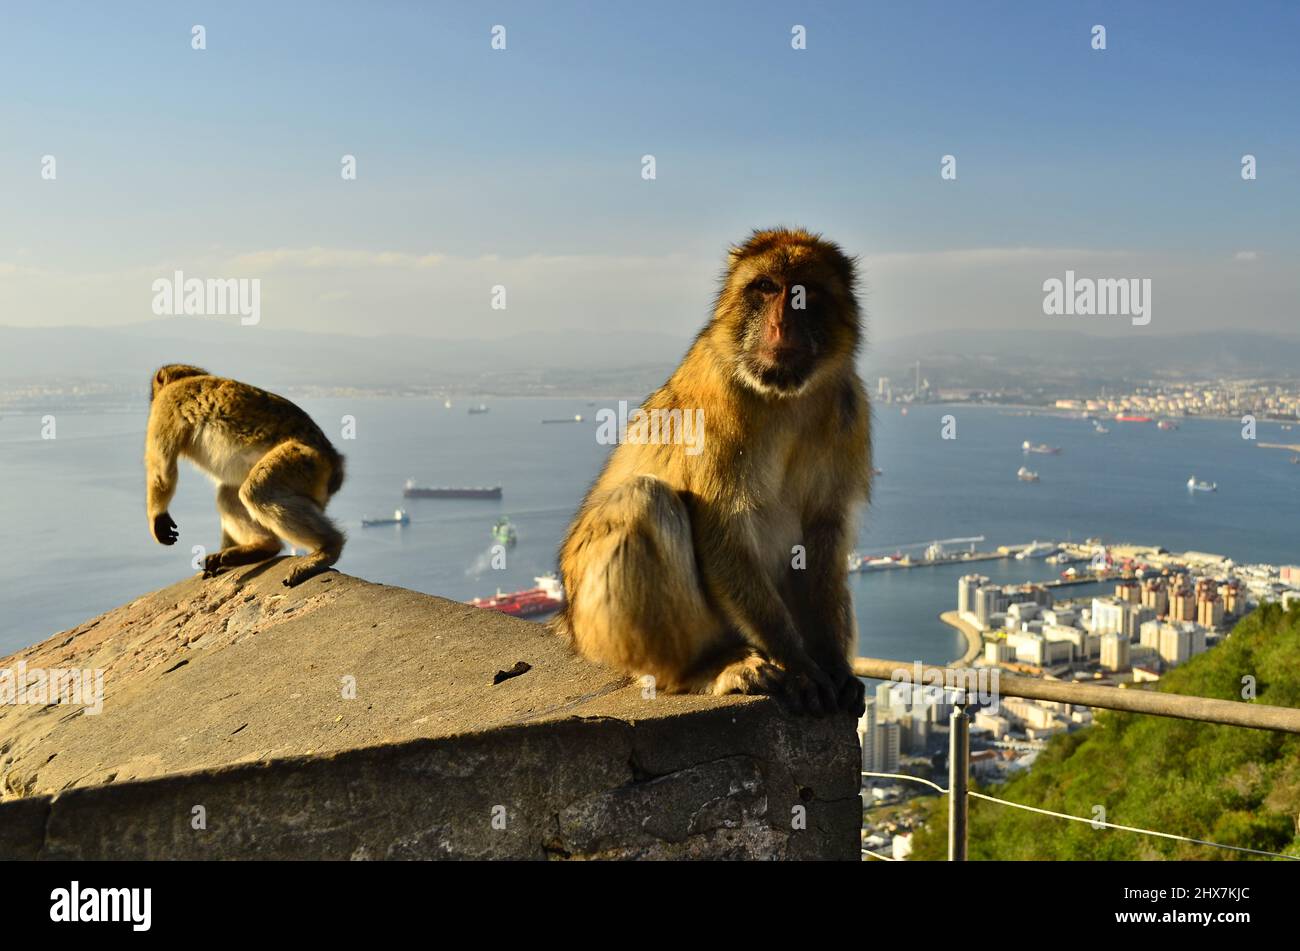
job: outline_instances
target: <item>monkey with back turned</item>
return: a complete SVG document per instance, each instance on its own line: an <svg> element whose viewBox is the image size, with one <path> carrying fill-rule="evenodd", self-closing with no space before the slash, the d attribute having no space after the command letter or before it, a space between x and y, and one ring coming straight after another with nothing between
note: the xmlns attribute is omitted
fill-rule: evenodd
<svg viewBox="0 0 1300 951"><path fill-rule="evenodd" d="M567 604L554 623L584 657L636 675L651 675L659 689L674 692L781 694L798 710L816 715L864 709L864 684L851 673L850 658L858 638L846 577L856 509L868 500L871 478L869 399L853 365L862 334L854 264L839 247L803 230L758 230L731 252L712 316L669 381L642 404L645 411L704 410L704 447L693 454L670 442L625 441L614 451L583 502L559 551Z"/></svg>
<svg viewBox="0 0 1300 951"><path fill-rule="evenodd" d="M178 527L167 511L178 481L177 459L182 455L215 481L222 530L221 549L205 558L205 578L225 569L270 559L281 550L281 539L307 551L282 583L292 587L329 569L340 558L345 536L323 512L331 496L341 488L345 461L309 416L292 402L251 385L212 375L194 366L175 364L162 367L153 376L145 455L147 513L152 534L159 543L170 546L178 539Z"/></svg>

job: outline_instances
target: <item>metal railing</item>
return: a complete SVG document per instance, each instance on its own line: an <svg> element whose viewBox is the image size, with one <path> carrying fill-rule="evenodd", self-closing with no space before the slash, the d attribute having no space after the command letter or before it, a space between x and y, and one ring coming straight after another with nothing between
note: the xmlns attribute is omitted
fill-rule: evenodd
<svg viewBox="0 0 1300 951"><path fill-rule="evenodd" d="M1058 702L1113 710L1281 732L1300 734L1300 709L1105 686L1061 682L1007 674L997 670L997 695ZM965 861L967 857L968 798L992 798L969 791L970 755L970 706L980 706L974 701L957 699L949 720L949 799L948 860ZM945 693L962 693L962 687L950 685L963 674L996 668L959 668L859 657L853 660L853 670L858 677L906 683L928 688L941 687ZM1150 833L1178 839L1186 838L1159 833ZM1002 800L993 800L1010 805L1019 805Z"/></svg>

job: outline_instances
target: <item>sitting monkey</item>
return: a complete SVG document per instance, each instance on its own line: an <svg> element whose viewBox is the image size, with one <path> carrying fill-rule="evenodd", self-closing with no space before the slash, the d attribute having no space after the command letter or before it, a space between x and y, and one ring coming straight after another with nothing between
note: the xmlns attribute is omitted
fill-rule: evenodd
<svg viewBox="0 0 1300 951"><path fill-rule="evenodd" d="M854 365L861 334L854 264L837 246L803 230L755 231L744 244L732 250L712 318L667 383L644 402L644 411L704 412L703 446L623 441L586 496L560 549L560 566L568 602L554 624L583 656L633 674L654 676L657 687L670 692L782 693L796 709L817 715L864 709L864 684L851 673L850 658L858 640L846 575L856 508L868 498L872 473L869 402Z"/></svg>
<svg viewBox="0 0 1300 951"><path fill-rule="evenodd" d="M178 540L177 527L167 510L177 485L177 458L183 455L215 481L222 528L221 550L206 557L204 577L212 577L223 569L270 559L281 550L281 539L310 552L298 562L282 583L292 587L325 571L340 558L345 536L323 512L327 502L344 482L344 460L309 416L290 401L245 383L215 376L197 367L175 364L161 367L153 377L145 456L147 513L154 539L167 546Z"/></svg>

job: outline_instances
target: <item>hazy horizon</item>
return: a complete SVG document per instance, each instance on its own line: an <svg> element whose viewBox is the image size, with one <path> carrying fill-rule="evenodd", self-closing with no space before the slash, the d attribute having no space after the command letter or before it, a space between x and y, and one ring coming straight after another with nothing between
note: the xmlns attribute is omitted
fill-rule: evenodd
<svg viewBox="0 0 1300 951"><path fill-rule="evenodd" d="M0 147L8 227L0 237L0 311L13 326L119 326L151 319L152 282L172 276L260 281L261 328L491 340L554 326L575 332L648 330L687 337L705 321L726 248L753 228L792 223L820 231L861 257L870 342L883 343L923 331L1060 329L1120 338L1232 329L1290 333L1300 292L1300 239L1286 210L1300 207L1300 132L1281 112L1300 80L1289 38L1300 32L1300 7L1257 3L1248 17L1220 18L1213 3L1131 8L1102 2L1071 10L1018 5L807 8L774 3L610 9L579 4L499 4L490 12L387 4L367 11L367 30L357 33L353 7L326 5L308 12L236 2L210 11L158 6L150 17L79 7L76 25L43 8L10 11L0 72L11 93L0 109L7 133ZM1044 316L1043 282L1072 272L1152 281L1151 323ZM493 26L506 27L506 49L491 49ZM1106 50L1091 48L1095 24L1106 27ZM806 49L791 48L793 25L806 28ZM1242 179L1243 155L1255 157L1257 178ZM191 48L194 23L204 26L205 49ZM491 307L494 287L508 290L505 309ZM644 155L655 156L655 179L642 178ZM954 157L956 179L941 177L944 156ZM355 158L355 180L341 175L347 156Z"/></svg>

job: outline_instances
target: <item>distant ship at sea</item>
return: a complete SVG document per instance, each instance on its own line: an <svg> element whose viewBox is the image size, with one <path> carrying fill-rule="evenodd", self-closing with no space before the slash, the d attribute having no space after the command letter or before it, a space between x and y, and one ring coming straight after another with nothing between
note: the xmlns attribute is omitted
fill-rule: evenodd
<svg viewBox="0 0 1300 951"><path fill-rule="evenodd" d="M482 487L427 487L419 486L412 480L407 480L404 487L403 495L407 498L442 498L465 499L502 499L502 486Z"/></svg>
<svg viewBox="0 0 1300 951"><path fill-rule="evenodd" d="M553 614L564 605L565 597L561 583L554 574L547 574L535 577L536 587L529 589L508 593L497 591L496 595L486 598L474 598L466 603L476 607L493 610L516 617L535 617Z"/></svg>
<svg viewBox="0 0 1300 951"><path fill-rule="evenodd" d="M363 527L368 527L390 525L396 525L403 526L410 523L410 516L402 509L397 509L391 518L377 518L375 519L363 518L361 522Z"/></svg>
<svg viewBox="0 0 1300 951"><path fill-rule="evenodd" d="M492 529L491 533L493 538L499 543L508 547L514 547L517 542L517 532L514 526L508 518L503 516L497 520Z"/></svg>
<svg viewBox="0 0 1300 951"><path fill-rule="evenodd" d="M1021 466L1017 472L1017 476L1020 481L1031 482L1039 482L1039 476L1037 472L1030 470L1026 466Z"/></svg>
<svg viewBox="0 0 1300 951"><path fill-rule="evenodd" d="M572 417L554 418L545 418L540 421L544 424L554 424L579 423L583 421L583 415L577 414Z"/></svg>
<svg viewBox="0 0 1300 951"><path fill-rule="evenodd" d="M1158 430L1171 431L1176 430L1179 428L1177 423L1170 420L1162 420L1157 423Z"/></svg>
<svg viewBox="0 0 1300 951"><path fill-rule="evenodd" d="M1205 492L1213 492L1217 491L1217 483L1214 483L1198 480L1193 476L1188 479L1187 486L1188 490L1194 492L1198 491Z"/></svg>
<svg viewBox="0 0 1300 951"><path fill-rule="evenodd" d="M480 403L476 405L472 405L468 407L468 414L472 415L481 414L485 414L489 412L489 407L485 404Z"/></svg>
<svg viewBox="0 0 1300 951"><path fill-rule="evenodd" d="M1053 447L1046 444L1034 444L1027 440L1022 443L1022 450L1027 453L1044 454L1054 455L1061 453L1061 447Z"/></svg>

